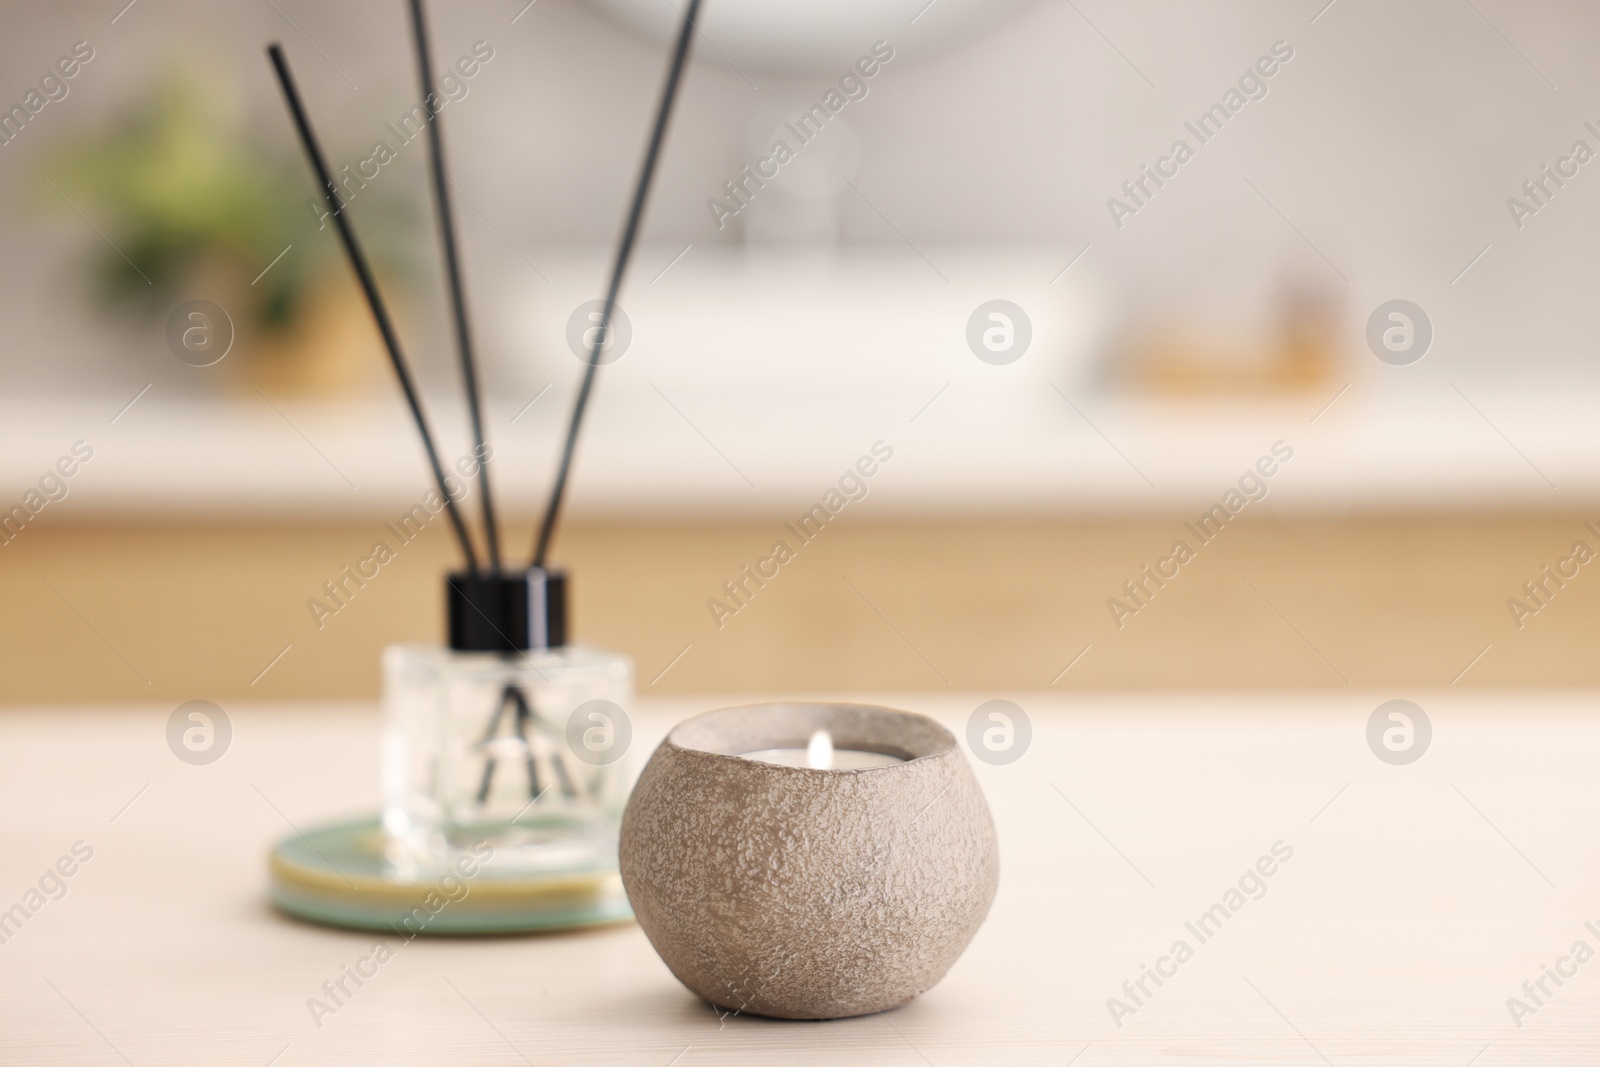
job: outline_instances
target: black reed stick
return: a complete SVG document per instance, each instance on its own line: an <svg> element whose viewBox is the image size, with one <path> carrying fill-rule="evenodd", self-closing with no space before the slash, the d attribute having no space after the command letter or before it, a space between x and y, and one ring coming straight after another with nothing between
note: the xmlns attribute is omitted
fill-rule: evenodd
<svg viewBox="0 0 1600 1067"><path fill-rule="evenodd" d="M274 42L267 50L307 157L320 180L349 261L366 298L415 421L451 522L466 558L469 572L478 574L478 562L471 540L448 488L444 472L394 329L368 264L351 225L344 215L344 205L306 114L281 44Z"/></svg>
<svg viewBox="0 0 1600 1067"><path fill-rule="evenodd" d="M552 493L540 527L533 558L533 567L543 567L562 502L578 435L598 367L600 350L607 339L611 316L634 244L668 122L687 57L700 0L690 0L676 44L638 182L617 252L601 319L573 409Z"/></svg>
<svg viewBox="0 0 1600 1067"><path fill-rule="evenodd" d="M429 111L428 136L432 180L445 270L451 301L458 353L469 410L473 437L480 468L478 477L483 524L490 567L497 572L500 568L501 558L497 525L492 498L477 371L458 257L457 243L445 166L440 113L430 104L436 97L423 0L410 0L416 55L424 108Z"/></svg>

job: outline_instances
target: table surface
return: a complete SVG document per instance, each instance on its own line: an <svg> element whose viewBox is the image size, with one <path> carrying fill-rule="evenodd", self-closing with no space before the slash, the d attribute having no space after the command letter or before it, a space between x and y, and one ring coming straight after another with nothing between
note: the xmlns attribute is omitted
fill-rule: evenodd
<svg viewBox="0 0 1600 1067"><path fill-rule="evenodd" d="M1030 749L1012 765L975 764L999 829L1003 875L988 921L945 980L918 1000L887 1014L819 1024L719 1015L677 984L634 924L568 935L413 941L336 1013L315 1024L306 1001L373 945L374 936L316 928L276 914L265 901L267 848L294 829L375 807L378 719L372 707L230 706L234 736L223 760L201 768L179 762L165 746L166 707L0 712L0 911L20 901L73 846L94 852L0 949L0 1062L94 1064L675 1064L1133 1064L1593 1064L1600 1055L1600 963L1571 956L1576 941L1600 950L1600 875L1594 826L1600 803L1600 698L1589 694L1459 693L1404 694L1425 709L1434 730L1426 756L1407 767L1380 762L1366 744L1367 719L1393 693L1099 697L1011 694L1034 724ZM1203 944L1187 929L1278 843L1294 854ZM636 766L675 719L730 700L647 702L636 721ZM1159 988L1147 979L1135 1011L1115 1020L1108 1004L1181 939L1194 951ZM882 697L938 716L960 735L973 708L995 694ZM1533 989L1545 964L1570 975ZM1532 1010L1512 1018L1512 996Z"/></svg>

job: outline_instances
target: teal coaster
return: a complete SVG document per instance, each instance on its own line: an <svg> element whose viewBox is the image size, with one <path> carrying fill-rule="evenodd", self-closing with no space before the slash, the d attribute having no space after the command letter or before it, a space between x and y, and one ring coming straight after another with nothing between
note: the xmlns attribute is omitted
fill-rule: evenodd
<svg viewBox="0 0 1600 1067"><path fill-rule="evenodd" d="M327 825L283 839L270 853L270 896L275 906L296 917L331 926L391 932L407 938L421 934L493 934L560 930L629 921L632 914L616 868L506 873L484 865L468 877L453 870L403 879L385 858L385 834L377 817Z"/></svg>

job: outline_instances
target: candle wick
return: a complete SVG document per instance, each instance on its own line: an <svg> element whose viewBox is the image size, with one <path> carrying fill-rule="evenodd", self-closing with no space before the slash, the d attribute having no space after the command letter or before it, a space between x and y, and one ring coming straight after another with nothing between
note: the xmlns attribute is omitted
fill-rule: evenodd
<svg viewBox="0 0 1600 1067"><path fill-rule="evenodd" d="M830 734L825 730L819 729L812 734L807 749L807 766L812 769L831 769L833 765L833 746Z"/></svg>

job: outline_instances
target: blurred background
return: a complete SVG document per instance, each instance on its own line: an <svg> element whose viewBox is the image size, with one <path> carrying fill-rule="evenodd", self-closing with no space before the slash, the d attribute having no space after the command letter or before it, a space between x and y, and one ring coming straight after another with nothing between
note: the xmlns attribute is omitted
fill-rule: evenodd
<svg viewBox="0 0 1600 1067"><path fill-rule="evenodd" d="M554 558L571 570L578 635L634 656L642 691L1600 684L1589 637L1600 589L1583 564L1600 543L1600 386L1592 308L1600 214L1600 121L1589 54L1600 11L1578 2L1255 3L915 0L787 5L709 0L622 302L632 338L601 375ZM405 122L420 97L400 0L197 2L8 3L0 43L0 322L0 701L372 697L384 644L442 637L442 571L459 563L443 521L402 546L389 528L428 492L424 458L282 107L262 48L282 40L392 305L448 457L469 452L420 137ZM676 9L669 0L470 0L432 10L435 66L453 71L442 112L508 543L527 553L582 365L567 342L579 306L600 296L659 90ZM875 448L882 463L810 543L787 530ZM326 590L382 540L397 551L376 577L339 599ZM727 592L780 539L796 550L775 578Z"/></svg>

